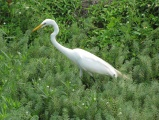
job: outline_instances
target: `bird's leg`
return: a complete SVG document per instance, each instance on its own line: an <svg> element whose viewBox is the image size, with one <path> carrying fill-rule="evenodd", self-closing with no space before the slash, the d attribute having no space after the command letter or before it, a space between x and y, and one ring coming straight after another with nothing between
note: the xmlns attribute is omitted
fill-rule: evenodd
<svg viewBox="0 0 159 120"><path fill-rule="evenodd" d="M79 75L81 79L83 75L83 72L81 68L80 69L80 74Z"/></svg>
<svg viewBox="0 0 159 120"><path fill-rule="evenodd" d="M93 76L91 76L91 80L92 78L95 83L95 80Z"/></svg>
<svg viewBox="0 0 159 120"><path fill-rule="evenodd" d="M95 80L92 73L88 72L91 78L91 80L92 78L95 83Z"/></svg>
<svg viewBox="0 0 159 120"><path fill-rule="evenodd" d="M85 89L87 88L87 84L86 86L85 81L83 81L82 76L83 76L83 72L82 68L80 68L80 72L79 75L82 82L86 87Z"/></svg>
<svg viewBox="0 0 159 120"><path fill-rule="evenodd" d="M90 88L90 86L85 76L83 79L83 69L80 68L80 72L79 75L82 82L82 84L86 85L85 86L85 90L86 89ZM91 76L92 76L92 75L91 74Z"/></svg>

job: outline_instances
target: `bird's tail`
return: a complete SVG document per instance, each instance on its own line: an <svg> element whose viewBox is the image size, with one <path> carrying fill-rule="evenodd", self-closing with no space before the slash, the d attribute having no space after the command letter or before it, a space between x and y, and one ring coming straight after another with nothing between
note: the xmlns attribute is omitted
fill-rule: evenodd
<svg viewBox="0 0 159 120"><path fill-rule="evenodd" d="M123 75L120 71L116 70L117 73L119 77L121 77L125 79L130 80L130 78L124 74Z"/></svg>

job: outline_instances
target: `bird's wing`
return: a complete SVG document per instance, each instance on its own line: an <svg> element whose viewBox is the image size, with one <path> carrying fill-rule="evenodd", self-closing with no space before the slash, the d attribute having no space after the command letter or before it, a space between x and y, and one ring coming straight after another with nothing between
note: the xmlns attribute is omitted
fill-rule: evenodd
<svg viewBox="0 0 159 120"><path fill-rule="evenodd" d="M74 49L75 53L78 57L77 60L79 67L80 67L86 71L93 73L104 74L109 75L113 77L117 77L118 75L116 74L118 74L115 68L105 61L91 53L81 49Z"/></svg>

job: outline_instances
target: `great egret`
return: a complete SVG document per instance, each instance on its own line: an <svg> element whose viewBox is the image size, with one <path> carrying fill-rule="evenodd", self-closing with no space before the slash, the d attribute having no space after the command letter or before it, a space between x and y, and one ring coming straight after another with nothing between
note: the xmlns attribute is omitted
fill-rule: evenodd
<svg viewBox="0 0 159 120"><path fill-rule="evenodd" d="M121 73L108 63L100 58L89 52L82 49L77 48L73 49L70 49L63 46L59 44L56 40L56 36L59 32L59 28L57 24L54 20L50 19L45 19L40 25L33 29L33 32L48 25L53 26L54 30L54 31L51 35L51 41L54 46L67 57L71 60L76 64L77 64L80 69L80 76L81 78L83 74L83 70L88 72L91 76L91 77L93 76L92 73L96 73L110 76L114 78L118 78L116 77L121 76L125 77Z"/></svg>

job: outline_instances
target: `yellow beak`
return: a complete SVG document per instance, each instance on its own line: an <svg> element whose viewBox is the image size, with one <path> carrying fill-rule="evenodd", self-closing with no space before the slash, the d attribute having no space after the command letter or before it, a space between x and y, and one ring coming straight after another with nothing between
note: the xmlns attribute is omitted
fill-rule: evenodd
<svg viewBox="0 0 159 120"><path fill-rule="evenodd" d="M32 32L33 32L41 28L42 26L42 24L40 24L40 25L33 29Z"/></svg>

